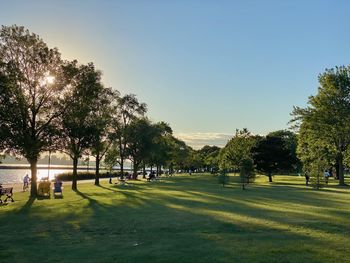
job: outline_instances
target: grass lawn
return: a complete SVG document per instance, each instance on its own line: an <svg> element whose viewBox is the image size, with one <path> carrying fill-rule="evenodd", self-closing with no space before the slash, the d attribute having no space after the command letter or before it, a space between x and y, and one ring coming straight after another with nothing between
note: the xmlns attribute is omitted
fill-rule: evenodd
<svg viewBox="0 0 350 263"><path fill-rule="evenodd" d="M304 178L291 176L275 176L273 183L267 183L267 177L261 176L255 184L248 186L248 190L243 191L238 183L238 177L231 177L229 185L224 189L212 175L186 175L166 178L159 182L136 181L126 186L108 185L106 181L99 187L88 184L80 184L78 193L65 188L63 199L28 200L28 193L14 193L15 202L0 206L0 262L192 262L350 262L350 188L339 188L331 181L330 186L319 191L304 187Z"/></svg>

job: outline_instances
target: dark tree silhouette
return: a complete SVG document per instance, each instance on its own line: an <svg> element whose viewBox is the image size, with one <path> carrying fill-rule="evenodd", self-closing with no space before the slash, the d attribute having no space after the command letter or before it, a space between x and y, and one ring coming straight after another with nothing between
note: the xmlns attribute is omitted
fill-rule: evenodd
<svg viewBox="0 0 350 263"><path fill-rule="evenodd" d="M8 153L23 156L27 159L30 164L32 177L31 184L31 196L37 196L37 163L41 153L51 148L55 140L58 117L62 114L63 110L60 103L65 93L65 85L59 81L61 66L61 61L60 54L56 48L50 49L46 44L38 35L31 33L23 27L14 25L12 26L2 26L0 33L0 102L0 117L1 145Z"/></svg>
<svg viewBox="0 0 350 263"><path fill-rule="evenodd" d="M272 182L272 174L275 173L290 169L291 168L290 157L291 159L290 153L287 149L285 143L280 137L268 136L258 141L256 146L252 148L252 154L254 162L258 171L268 176L269 178L269 182Z"/></svg>

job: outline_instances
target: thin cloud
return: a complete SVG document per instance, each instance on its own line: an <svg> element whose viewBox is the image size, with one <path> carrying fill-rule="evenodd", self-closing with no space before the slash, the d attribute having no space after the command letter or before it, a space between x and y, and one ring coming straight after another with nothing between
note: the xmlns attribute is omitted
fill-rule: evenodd
<svg viewBox="0 0 350 263"><path fill-rule="evenodd" d="M232 134L216 133L205 133L198 132L194 133L175 133L174 135L181 140L185 141L188 145L195 149L199 149L206 145L222 147L226 145L227 141L232 138Z"/></svg>

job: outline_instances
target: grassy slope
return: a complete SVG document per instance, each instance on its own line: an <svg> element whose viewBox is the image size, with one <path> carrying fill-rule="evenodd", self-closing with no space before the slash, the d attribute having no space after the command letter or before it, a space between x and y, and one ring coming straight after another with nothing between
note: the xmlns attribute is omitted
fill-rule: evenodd
<svg viewBox="0 0 350 263"><path fill-rule="evenodd" d="M329 187L319 191L305 188L303 178L283 176L275 177L275 182L271 184L266 183L267 177L260 177L257 183L248 187L247 191L241 191L239 184L233 182L239 178L232 178L229 186L223 189L212 175L195 175L168 178L160 182L134 182L128 186L112 186L105 183L100 187L85 184L80 186L78 193L64 188L64 199L28 200L28 193L15 193L16 202L0 207L0 261L7 259L16 262L144 262L333 262L350 262L350 212L350 188Z"/></svg>

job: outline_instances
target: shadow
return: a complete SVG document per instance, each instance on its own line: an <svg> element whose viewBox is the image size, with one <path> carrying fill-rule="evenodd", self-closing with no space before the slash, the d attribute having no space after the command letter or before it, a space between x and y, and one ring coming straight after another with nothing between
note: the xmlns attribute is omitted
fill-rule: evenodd
<svg viewBox="0 0 350 263"><path fill-rule="evenodd" d="M35 199L40 200L44 200L51 199L51 195L46 195L48 196L37 196L37 198Z"/></svg>
<svg viewBox="0 0 350 263"><path fill-rule="evenodd" d="M79 261L100 262L103 254L107 262L173 262L175 258L185 262L326 262L345 262L349 259L348 252L344 247L350 242L348 221L349 213L347 200L343 203L339 201L345 194L335 195L294 186L294 184L250 184L248 190L243 191L240 184L234 182L227 188L222 188L213 177L196 175L196 178L181 176L166 179L156 184L138 182L129 187L100 185L99 187L89 186L81 187L81 191L66 191L64 202L39 202L33 206L25 204L22 208L31 207L25 214L0 213L0 232L4 243L15 242L16 246L10 247L0 247L3 251L0 255L11 255L12 261L21 262L20 256L24 254L32 260L46 262L49 253L51 262L75 262ZM22 233L17 236L12 233Z"/></svg>
<svg viewBox="0 0 350 263"><path fill-rule="evenodd" d="M100 184L95 186L98 187L99 187L103 189L117 193L117 191L113 189L111 189L111 187L107 187L103 186ZM111 185L113 188L114 184L113 186Z"/></svg>
<svg viewBox="0 0 350 263"><path fill-rule="evenodd" d="M26 213L30 212L32 206L35 200L37 200L37 198L33 197L29 197L25 204L15 213L19 214L22 213Z"/></svg>
<svg viewBox="0 0 350 263"><path fill-rule="evenodd" d="M29 197L29 198L23 207L25 209L26 209L30 208L33 204L36 198L32 197Z"/></svg>
<svg viewBox="0 0 350 263"><path fill-rule="evenodd" d="M98 204L98 202L94 199L90 198L90 197L78 190L74 190L72 191L76 193L76 194L84 199L88 200L90 205L95 206L99 205Z"/></svg>

